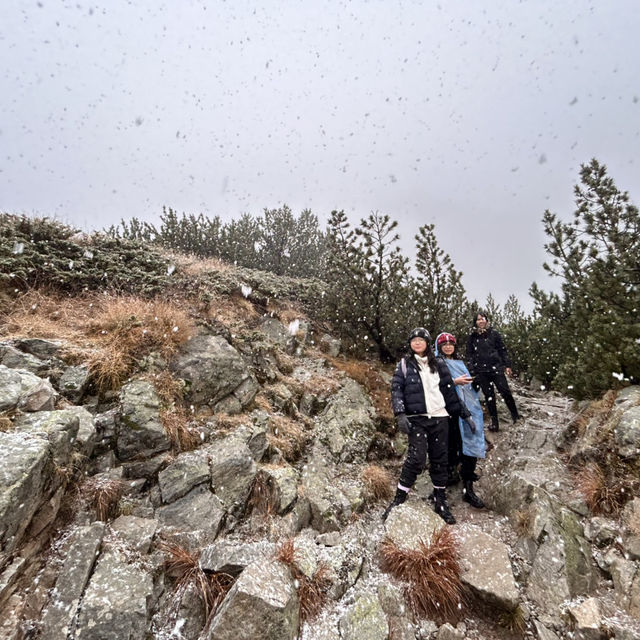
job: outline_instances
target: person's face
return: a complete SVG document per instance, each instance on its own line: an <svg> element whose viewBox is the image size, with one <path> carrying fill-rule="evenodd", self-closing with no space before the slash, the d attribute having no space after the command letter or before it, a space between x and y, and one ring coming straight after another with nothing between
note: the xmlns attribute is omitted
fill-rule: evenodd
<svg viewBox="0 0 640 640"><path fill-rule="evenodd" d="M445 342L440 347L443 354L448 357L452 355L453 354L455 349L455 345L453 343L449 342Z"/></svg>
<svg viewBox="0 0 640 640"><path fill-rule="evenodd" d="M410 342L410 346L413 352L421 356L426 352L427 347L427 343L425 339L420 337L413 337Z"/></svg>
<svg viewBox="0 0 640 640"><path fill-rule="evenodd" d="M476 320L476 325L479 329L483 329L486 328L487 324L487 319L483 316L479 314L478 313Z"/></svg>

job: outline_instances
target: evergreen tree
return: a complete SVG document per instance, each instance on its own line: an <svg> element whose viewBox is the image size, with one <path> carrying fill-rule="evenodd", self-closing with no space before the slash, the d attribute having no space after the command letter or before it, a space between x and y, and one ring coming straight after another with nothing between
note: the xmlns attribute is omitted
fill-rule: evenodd
<svg viewBox="0 0 640 640"><path fill-rule="evenodd" d="M465 289L462 283L462 272L456 270L449 255L438 245L433 224L421 226L416 237L416 269L418 274L414 286L414 308L417 316L413 324L426 327L434 336L441 331L453 332L461 336L466 336L468 329L468 320L465 316L468 306Z"/></svg>
<svg viewBox="0 0 640 640"><path fill-rule="evenodd" d="M581 183L575 187L576 209L572 223L564 223L547 210L543 219L545 232L550 239L545 248L552 258L551 264L544 265L548 272L562 279L562 304L568 315L567 322L562 328L566 345L555 382L560 388L571 387L576 397L592 397L612 387L617 379L637 384L640 379L640 371L638 310L640 306L640 271L637 264L640 251L640 215L637 207L630 203L628 194L619 190L603 165L594 159L580 170Z"/></svg>
<svg viewBox="0 0 640 640"><path fill-rule="evenodd" d="M229 223L222 226L220 242L220 257L228 262L249 268L264 269L259 254L261 235L260 223L249 214L245 213L237 221L233 220Z"/></svg>
<svg viewBox="0 0 640 640"><path fill-rule="evenodd" d="M327 270L328 290L326 298L327 310L348 346L357 351L364 351L374 348L383 362L391 361L406 338L409 289L408 260L401 255L399 247L395 246L399 238L395 230L398 224L386 215L375 213L362 220L359 229L352 230L343 211L333 211L329 221L327 239Z"/></svg>

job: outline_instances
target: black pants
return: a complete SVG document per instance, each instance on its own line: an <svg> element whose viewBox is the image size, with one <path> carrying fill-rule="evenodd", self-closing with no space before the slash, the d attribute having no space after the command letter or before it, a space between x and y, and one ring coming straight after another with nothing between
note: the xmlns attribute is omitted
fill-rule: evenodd
<svg viewBox="0 0 640 640"><path fill-rule="evenodd" d="M448 448L448 468L453 469L460 465L460 475L463 481L473 481L477 462L477 458L463 454L462 449L462 437L460 432L459 419L451 417L448 420L448 435L449 439Z"/></svg>
<svg viewBox="0 0 640 640"><path fill-rule="evenodd" d="M494 385L503 398L511 414L512 418L518 417L518 411L507 381L505 374L502 372L483 372L478 374L478 382L481 388L487 403L488 411L492 418L497 418L497 414L496 399Z"/></svg>
<svg viewBox="0 0 640 640"><path fill-rule="evenodd" d="M424 416L409 417L412 427L408 437L409 441L407 456L404 463L400 477L399 484L408 488L412 487L418 476L424 469L426 465L427 455L429 460L429 472L434 487L446 487L447 479L448 449L448 417L428 418Z"/></svg>

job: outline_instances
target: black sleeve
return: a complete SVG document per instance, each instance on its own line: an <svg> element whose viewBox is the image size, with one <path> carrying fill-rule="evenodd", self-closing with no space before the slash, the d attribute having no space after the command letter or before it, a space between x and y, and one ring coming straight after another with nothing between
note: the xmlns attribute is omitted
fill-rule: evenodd
<svg viewBox="0 0 640 640"><path fill-rule="evenodd" d="M402 369L402 362L399 362L393 376L391 386L391 396L392 410L395 416L405 412L404 391L406 381L406 377Z"/></svg>

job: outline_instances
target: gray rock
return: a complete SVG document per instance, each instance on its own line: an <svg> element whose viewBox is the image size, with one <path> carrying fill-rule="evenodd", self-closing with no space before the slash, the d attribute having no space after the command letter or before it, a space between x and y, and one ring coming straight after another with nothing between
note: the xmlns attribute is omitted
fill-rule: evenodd
<svg viewBox="0 0 640 640"><path fill-rule="evenodd" d="M570 619L573 632L573 638L580 640L603 640L606 636L602 627L603 622L599 602L596 598L588 598L577 604L570 604L567 608L567 613Z"/></svg>
<svg viewBox="0 0 640 640"><path fill-rule="evenodd" d="M349 378L344 385L331 399L324 411L318 417L316 422L317 437L329 450L335 462L364 462L367 453L372 444L376 429L374 420L375 412L370 400L359 384Z"/></svg>
<svg viewBox="0 0 640 640"><path fill-rule="evenodd" d="M311 509L311 523L314 529L321 533L339 530L342 524L346 523L352 512L350 502L335 481L337 473L329 461L330 457L324 447L316 443L313 448L309 461L303 468L302 479L302 491Z"/></svg>
<svg viewBox="0 0 640 640"><path fill-rule="evenodd" d="M294 640L297 635L299 621L298 614L298 597L289 570L281 564L274 561L252 563L242 573L230 590L213 619L205 639L209 640L279 640Z"/></svg>
<svg viewBox="0 0 640 640"><path fill-rule="evenodd" d="M84 365L66 367L58 383L58 387L61 394L75 404L79 403L83 396L89 383L90 375L89 367Z"/></svg>
<svg viewBox="0 0 640 640"><path fill-rule="evenodd" d="M170 442L164 430L160 417L160 400L151 382L143 380L133 380L123 386L120 395L120 411L117 423L117 452L120 460L127 460L135 456L150 457L170 448Z"/></svg>
<svg viewBox="0 0 640 640"><path fill-rule="evenodd" d="M20 416L14 422L14 432L33 435L48 441L53 462L55 466L61 469L67 466L79 431L80 419L74 412L63 410L59 411L46 411Z"/></svg>
<svg viewBox="0 0 640 640"><path fill-rule="evenodd" d="M559 640L557 635L538 620L534 620L534 624L539 640Z"/></svg>
<svg viewBox="0 0 640 640"><path fill-rule="evenodd" d="M50 447L48 441L33 435L25 435L13 432L0 432L0 552L10 554L16 549L20 542L23 534L43 500L42 496L47 479L45 472L45 466L50 457Z"/></svg>
<svg viewBox="0 0 640 640"><path fill-rule="evenodd" d="M470 588L483 601L511 612L518 606L520 598L509 558L507 547L502 543L473 525L466 524L456 529L459 542L461 573L462 582Z"/></svg>
<svg viewBox="0 0 640 640"><path fill-rule="evenodd" d="M389 633L389 628L386 616L376 594L368 593L362 593L340 618L339 625L342 640L387 640Z"/></svg>
<svg viewBox="0 0 640 640"><path fill-rule="evenodd" d="M166 505L185 495L196 486L209 481L210 477L209 463L207 451L203 450L181 453L163 470L158 475L158 482L162 496L162 500Z"/></svg>
<svg viewBox="0 0 640 640"><path fill-rule="evenodd" d="M591 550L583 536L583 529L573 514L562 508L556 522L548 525L547 536L540 546L533 563L527 586L527 595L552 618L558 616L562 603L579 595L589 594L595 585L596 576L591 557Z"/></svg>
<svg viewBox="0 0 640 640"><path fill-rule="evenodd" d="M41 374L47 371L49 367L46 362L32 355L19 350L9 345L3 345L1 349L0 364L12 369L21 369L37 375Z"/></svg>
<svg viewBox="0 0 640 640"><path fill-rule="evenodd" d="M27 371L10 369L3 365L0 365L0 411L11 410L17 408L22 399L26 396L33 390L39 389L42 382L41 378Z"/></svg>
<svg viewBox="0 0 640 640"><path fill-rule="evenodd" d="M148 553L158 524L154 519L137 517L132 515L121 515L111 525L111 529L115 533L137 551L142 554Z"/></svg>
<svg viewBox="0 0 640 640"><path fill-rule="evenodd" d="M211 487L227 509L235 512L243 509L254 478L257 472L257 468L251 452L247 445L239 438L232 435L207 447L210 463Z"/></svg>
<svg viewBox="0 0 640 640"><path fill-rule="evenodd" d="M618 528L615 522L606 518L596 516L586 522L584 529L586 539L601 547L609 544L618 536Z"/></svg>
<svg viewBox="0 0 640 640"><path fill-rule="evenodd" d="M417 549L421 541L428 545L434 532L445 526L444 521L435 513L430 505L421 500L409 500L403 504L392 509L385 523L386 536L399 547L407 549Z"/></svg>
<svg viewBox="0 0 640 640"><path fill-rule="evenodd" d="M62 343L57 341L51 341L39 338L23 338L25 339L20 339L15 342L17 348L44 360L57 356L62 346Z"/></svg>
<svg viewBox="0 0 640 640"><path fill-rule="evenodd" d="M116 551L108 551L100 556L81 603L75 636L79 640L120 640L126 638L143 640L148 630L150 617L150 607L153 603L153 581L150 575L140 566L133 564L123 555Z"/></svg>
<svg viewBox="0 0 640 640"><path fill-rule="evenodd" d="M17 406L18 409L25 412L31 412L52 411L59 394L53 387L50 381L39 379L38 383L30 387L22 393Z"/></svg>
<svg viewBox="0 0 640 640"><path fill-rule="evenodd" d="M284 326L280 320L272 317L268 317L263 320L259 327L260 331L265 334L267 340L282 347L289 353L293 353L297 342L295 336L291 335L287 327Z"/></svg>
<svg viewBox="0 0 640 640"><path fill-rule="evenodd" d="M273 488L276 513L283 514L291 508L297 499L298 495L298 473L294 468L288 465L281 466L265 465L260 468L260 473L265 475L269 479L269 483Z"/></svg>
<svg viewBox="0 0 640 640"><path fill-rule="evenodd" d="M632 406L623 413L614 432L614 439L620 456L629 460L636 460L640 455L640 406Z"/></svg>
<svg viewBox="0 0 640 640"><path fill-rule="evenodd" d="M450 623L445 623L439 628L436 636L436 640L464 640L465 636L464 632L455 628Z"/></svg>
<svg viewBox="0 0 640 640"><path fill-rule="evenodd" d="M208 404L213 407L217 403L234 392L246 380L252 376L242 356L221 336L210 336L202 335L194 338L188 342L186 348L172 363L172 368L178 376L186 381L188 386L188 396L191 402L196 405ZM240 392L242 400L235 398L243 406L249 403L257 391L257 382L254 387L255 391L252 396L249 388L243 388Z"/></svg>
<svg viewBox="0 0 640 640"><path fill-rule="evenodd" d="M323 334L319 340L319 347L323 352L328 354L329 356L336 357L340 354L341 348L341 342L337 339L328 334Z"/></svg>
<svg viewBox="0 0 640 640"><path fill-rule="evenodd" d="M207 487L201 485L183 497L166 506L156 510L156 517L164 528L166 527L175 532L198 532L197 538L204 544L213 542L219 532L225 512L222 504L219 498L211 493Z"/></svg>
<svg viewBox="0 0 640 640"><path fill-rule="evenodd" d="M276 552L276 545L272 543L262 542L236 543L225 540L220 540L204 548L200 556L200 566L204 571L225 573L235 576L239 575L245 568L253 563L261 563L273 558Z"/></svg>
<svg viewBox="0 0 640 640"><path fill-rule="evenodd" d="M79 602L93 569L101 542L104 534L105 526L102 522L96 522L88 526L78 528L72 535L66 550L65 559L49 603L43 614L41 632L41 637L53 640L65 640L71 630L73 620L76 615Z"/></svg>

